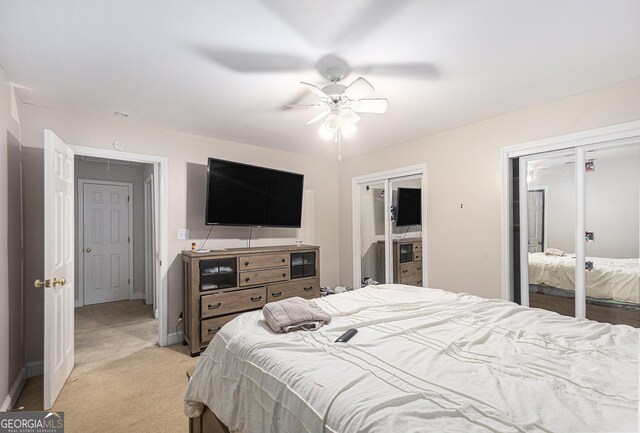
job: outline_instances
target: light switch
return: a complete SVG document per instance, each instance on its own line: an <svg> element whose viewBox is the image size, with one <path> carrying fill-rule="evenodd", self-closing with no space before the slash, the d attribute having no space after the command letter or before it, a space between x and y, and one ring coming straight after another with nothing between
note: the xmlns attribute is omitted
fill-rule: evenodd
<svg viewBox="0 0 640 433"><path fill-rule="evenodd" d="M178 240L184 240L189 239L189 230L187 229L178 229Z"/></svg>

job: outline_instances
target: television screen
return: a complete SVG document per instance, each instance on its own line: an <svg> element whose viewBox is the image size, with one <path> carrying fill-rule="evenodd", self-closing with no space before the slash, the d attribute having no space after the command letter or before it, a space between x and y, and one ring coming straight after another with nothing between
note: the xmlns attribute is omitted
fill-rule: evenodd
<svg viewBox="0 0 640 433"><path fill-rule="evenodd" d="M398 188L397 193L397 211L396 226L400 227L402 226L421 225L421 188Z"/></svg>
<svg viewBox="0 0 640 433"><path fill-rule="evenodd" d="M206 225L234 225L284 227L300 227L301 222L303 187L303 175L212 158L208 158L206 210Z"/></svg>

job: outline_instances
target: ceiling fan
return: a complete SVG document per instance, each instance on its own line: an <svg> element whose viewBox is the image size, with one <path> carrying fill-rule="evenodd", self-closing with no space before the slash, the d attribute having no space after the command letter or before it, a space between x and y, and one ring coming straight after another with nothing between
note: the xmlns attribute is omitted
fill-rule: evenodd
<svg viewBox="0 0 640 433"><path fill-rule="evenodd" d="M324 110L309 120L306 124L311 124L325 119L320 129L320 135L325 138L333 138L338 142L341 136L350 137L355 131L355 126L361 119L360 113L382 114L386 112L388 105L388 98L365 98L374 91L373 87L365 78L359 77L350 84L346 85L339 83L345 75L344 69L336 67L327 68L326 74L331 82L322 88L310 83L301 82L306 88L319 98L319 103L303 105L285 105L285 107L296 108L319 108Z"/></svg>

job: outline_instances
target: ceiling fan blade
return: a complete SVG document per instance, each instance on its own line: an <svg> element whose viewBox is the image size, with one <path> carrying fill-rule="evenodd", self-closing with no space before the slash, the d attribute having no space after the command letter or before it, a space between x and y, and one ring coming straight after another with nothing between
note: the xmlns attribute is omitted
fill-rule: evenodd
<svg viewBox="0 0 640 433"><path fill-rule="evenodd" d="M365 97L375 90L373 87L365 78L359 77L346 88L343 93L352 101L359 100Z"/></svg>
<svg viewBox="0 0 640 433"><path fill-rule="evenodd" d="M303 85L309 90L316 95L322 98L323 97L327 97L327 95L318 87L312 84L304 82L301 82L302 86Z"/></svg>
<svg viewBox="0 0 640 433"><path fill-rule="evenodd" d="M434 80L440 78L440 73L437 67L431 63L425 62L423 63L398 63L370 64L360 65L353 69L357 71L357 72L369 75L375 75L406 78L415 79L429 79Z"/></svg>
<svg viewBox="0 0 640 433"><path fill-rule="evenodd" d="M326 104L286 104L282 106L285 108L321 108L326 107Z"/></svg>
<svg viewBox="0 0 640 433"><path fill-rule="evenodd" d="M312 69L313 63L304 58L286 54L274 54L246 51L233 51L220 49L204 48L199 48L198 51L206 58L213 61L223 67L237 72L246 73L258 73L298 71Z"/></svg>
<svg viewBox="0 0 640 433"><path fill-rule="evenodd" d="M348 109L343 109L340 115L341 118L350 122L355 125L356 124L361 120L361 116L360 116L352 110L347 108Z"/></svg>
<svg viewBox="0 0 640 433"><path fill-rule="evenodd" d="M323 119L330 114L330 110L326 110L313 117L312 119L307 122L307 124L311 124L321 120Z"/></svg>
<svg viewBox="0 0 640 433"><path fill-rule="evenodd" d="M351 109L358 113L368 113L381 114L386 112L388 107L388 99L384 98L373 98L371 99L363 99L351 102Z"/></svg>

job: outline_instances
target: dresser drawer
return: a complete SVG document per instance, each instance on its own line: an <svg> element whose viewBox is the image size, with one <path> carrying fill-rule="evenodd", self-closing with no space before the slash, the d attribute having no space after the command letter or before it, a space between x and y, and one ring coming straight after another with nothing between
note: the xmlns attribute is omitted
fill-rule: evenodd
<svg viewBox="0 0 640 433"><path fill-rule="evenodd" d="M305 298L315 298L320 296L319 287L319 279L310 279L308 280L301 280L285 283L271 285L267 286L267 302L273 302L288 298L297 296Z"/></svg>
<svg viewBox="0 0 640 433"><path fill-rule="evenodd" d="M277 254L253 255L239 257L239 268L241 271L278 267L289 266L290 257L289 253L279 253Z"/></svg>
<svg viewBox="0 0 640 433"><path fill-rule="evenodd" d="M423 280L422 274L418 273L419 274L413 273L412 274L402 275L401 274L399 283L409 285L422 287L423 285L422 278Z"/></svg>
<svg viewBox="0 0 640 433"><path fill-rule="evenodd" d="M420 261L411 261L413 262L409 262L400 264L400 269L399 274L400 276L413 273L416 274L421 274L422 272L422 262Z"/></svg>
<svg viewBox="0 0 640 433"><path fill-rule="evenodd" d="M240 286L249 286L258 284L262 284L281 281L289 279L289 274L290 272L289 267L280 267L282 268L277 268L254 271L240 272Z"/></svg>
<svg viewBox="0 0 640 433"><path fill-rule="evenodd" d="M234 292L219 293L201 296L201 318L216 316L230 313L258 308L264 305L266 301L266 294L264 286L259 288L233 291Z"/></svg>
<svg viewBox="0 0 640 433"><path fill-rule="evenodd" d="M201 322L201 336L200 340L202 345L205 345L210 342L218 331L227 323L240 315L240 314L235 314L203 320Z"/></svg>

